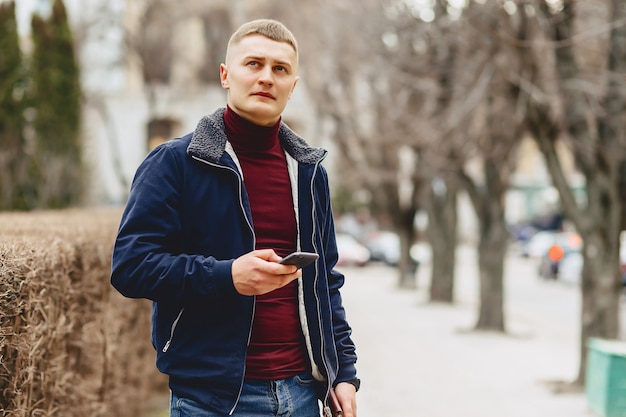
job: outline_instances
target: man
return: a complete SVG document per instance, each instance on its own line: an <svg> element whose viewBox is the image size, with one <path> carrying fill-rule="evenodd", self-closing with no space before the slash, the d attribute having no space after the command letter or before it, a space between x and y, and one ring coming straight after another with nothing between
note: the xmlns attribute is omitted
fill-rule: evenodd
<svg viewBox="0 0 626 417"><path fill-rule="evenodd" d="M333 268L338 258L326 171L321 165L326 151L311 147L281 122L281 115L297 83L298 51L296 40L286 26L274 20L256 20L242 25L229 40L225 63L220 66L221 85L228 91L227 106L202 119L193 133L154 148L137 170L115 243L111 282L125 296L153 300L153 344L157 352L157 368L169 376L171 416L232 416L239 417L290 415L301 417L319 417L318 398L325 402L333 386L345 417L356 417L355 393L359 385L355 370L356 354L339 292L345 278ZM318 253L317 261L301 269L278 262L295 250Z"/></svg>

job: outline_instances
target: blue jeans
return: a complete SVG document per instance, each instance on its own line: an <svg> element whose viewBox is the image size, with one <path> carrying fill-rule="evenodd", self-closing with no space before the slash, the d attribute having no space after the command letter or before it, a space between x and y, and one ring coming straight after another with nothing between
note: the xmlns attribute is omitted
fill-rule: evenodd
<svg viewBox="0 0 626 417"><path fill-rule="evenodd" d="M317 383L308 372L291 378L270 381L258 380L245 380L241 395L232 417L320 417L320 411L316 388ZM178 397L172 392L170 404L170 417L225 417L228 415L212 411L194 401Z"/></svg>

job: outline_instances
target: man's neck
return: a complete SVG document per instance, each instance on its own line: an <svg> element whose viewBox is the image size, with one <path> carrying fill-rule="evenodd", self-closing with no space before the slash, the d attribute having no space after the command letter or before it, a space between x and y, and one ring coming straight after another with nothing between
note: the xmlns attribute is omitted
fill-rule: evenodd
<svg viewBox="0 0 626 417"><path fill-rule="evenodd" d="M270 148L278 139L278 133L280 126L280 120L272 126L260 126L253 123L239 115L229 107L227 106L224 117L227 138L232 143L235 148L261 150Z"/></svg>

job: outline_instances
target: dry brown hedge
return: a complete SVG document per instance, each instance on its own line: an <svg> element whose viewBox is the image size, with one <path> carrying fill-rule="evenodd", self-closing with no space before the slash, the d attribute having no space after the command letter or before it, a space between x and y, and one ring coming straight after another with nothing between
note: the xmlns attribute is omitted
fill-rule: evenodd
<svg viewBox="0 0 626 417"><path fill-rule="evenodd" d="M24 213L0 213L0 415L17 417L36 416L90 417L95 416L139 416L155 391L166 390L164 377L155 370L153 349L150 344L150 303L146 300L131 300L123 297L112 288L109 281L111 252L121 213L119 209L88 209Z"/></svg>

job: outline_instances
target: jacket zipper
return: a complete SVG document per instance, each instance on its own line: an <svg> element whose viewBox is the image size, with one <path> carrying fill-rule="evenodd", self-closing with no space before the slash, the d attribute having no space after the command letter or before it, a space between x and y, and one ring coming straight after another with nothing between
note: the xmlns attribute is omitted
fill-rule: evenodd
<svg viewBox="0 0 626 417"><path fill-rule="evenodd" d="M168 350L171 344L173 338L174 332L181 317L183 313L184 309L182 307L178 314L171 327L170 332L170 336L163 348L162 351L164 354Z"/></svg>
<svg viewBox="0 0 626 417"><path fill-rule="evenodd" d="M325 356L325 341L320 310L320 305L319 296L316 290L315 295L317 304L318 324L321 337L320 339L321 354L320 356L326 372L326 377L329 378L330 374L329 368ZM311 207L312 220L314 224L316 211L314 187L314 181L319 165L322 161L318 161L315 165L311 178L310 189L312 202ZM317 248L315 244L315 228L313 223L312 231L313 235L312 240L314 251L317 252ZM331 381L328 379L327 384L325 399L330 395ZM316 272L314 289L316 288L319 277L319 273L317 270L318 266L316 264ZM332 335L333 339L334 335ZM332 316L331 321L332 323Z"/></svg>
<svg viewBox="0 0 626 417"><path fill-rule="evenodd" d="M238 185L240 209L253 236L253 247L254 249L256 240L254 230L248 218L245 213L245 209L243 205L243 200L242 196L243 190L243 183L239 174L236 170L230 167L209 162L198 157L192 156L193 159L208 165L221 169L225 169L233 172L236 176L238 180ZM233 414L238 403L243 389L245 374L245 356L244 359L244 368L242 374L239 391L237 397L233 406L229 413L229 416ZM253 303L253 310L250 319L249 333L248 335L247 346L249 346L252 332L252 327L255 311L255 303Z"/></svg>

